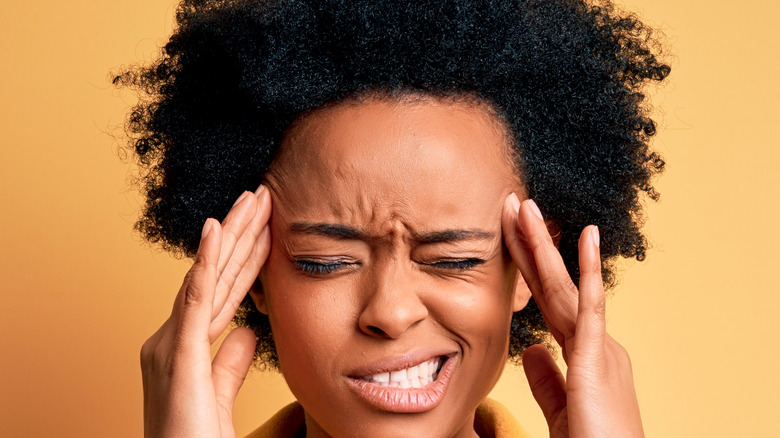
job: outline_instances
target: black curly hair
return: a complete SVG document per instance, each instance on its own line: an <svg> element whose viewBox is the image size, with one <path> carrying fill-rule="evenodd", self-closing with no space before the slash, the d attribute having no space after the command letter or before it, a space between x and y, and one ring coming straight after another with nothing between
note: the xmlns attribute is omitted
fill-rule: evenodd
<svg viewBox="0 0 780 438"><path fill-rule="evenodd" d="M560 251L573 280L578 279L577 244L580 231L588 224L598 224L602 236L601 251L605 283L614 284L613 261L617 255L644 260L647 241L641 232L642 196L658 199L650 179L663 169L664 161L647 146L656 129L642 90L647 82L664 80L671 68L660 60L662 48L654 33L634 15L620 12L608 1L593 3L574 0L182 0L176 15L177 26L156 62L124 70L113 78L116 85L137 88L142 99L128 117L128 133L141 170L139 180L146 195L145 211L135 227L149 241L179 255L193 256L197 250L201 227L207 217L223 218L240 192L254 189L262 182L286 130L301 114L335 102L378 91L439 96L476 96L493 107L513 137L519 173L530 195L560 230ZM526 347L545 340L547 330L534 302L513 317L509 358L516 362ZM253 328L259 339L256 354L259 363L279 367L268 319L246 297L235 322Z"/></svg>

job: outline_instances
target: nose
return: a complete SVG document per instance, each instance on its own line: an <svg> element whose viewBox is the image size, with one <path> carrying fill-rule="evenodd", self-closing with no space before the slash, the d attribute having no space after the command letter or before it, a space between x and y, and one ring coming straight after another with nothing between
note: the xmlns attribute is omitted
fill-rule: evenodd
<svg viewBox="0 0 780 438"><path fill-rule="evenodd" d="M413 327L428 317L428 310L415 287L415 283L412 278L412 273L395 266L391 266L374 274L368 279L365 289L367 296L359 317L359 326L361 331L369 336L390 339L397 339Z"/></svg>

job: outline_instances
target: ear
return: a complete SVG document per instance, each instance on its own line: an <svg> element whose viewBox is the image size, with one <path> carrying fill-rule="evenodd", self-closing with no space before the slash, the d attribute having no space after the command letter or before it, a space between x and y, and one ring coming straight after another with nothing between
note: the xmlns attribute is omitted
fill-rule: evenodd
<svg viewBox="0 0 780 438"><path fill-rule="evenodd" d="M556 248L559 249L560 247L561 233L561 229L557 222L550 220L545 220L545 224L550 235Z"/></svg>
<svg viewBox="0 0 780 438"><path fill-rule="evenodd" d="M252 299L254 303L256 308L262 313L267 315L268 313L265 297L259 276L253 284L249 291L249 294Z"/></svg>
<svg viewBox="0 0 780 438"><path fill-rule="evenodd" d="M513 298L513 312L517 312L521 310L526 307L532 295L530 290L521 273L518 268L516 276L515 287Z"/></svg>

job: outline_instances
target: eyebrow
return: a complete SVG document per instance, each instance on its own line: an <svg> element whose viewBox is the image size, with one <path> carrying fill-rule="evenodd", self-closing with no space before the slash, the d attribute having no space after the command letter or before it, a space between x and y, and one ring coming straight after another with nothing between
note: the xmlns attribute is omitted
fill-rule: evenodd
<svg viewBox="0 0 780 438"><path fill-rule="evenodd" d="M336 224L300 222L295 222L290 225L290 231L293 232L319 235L341 239L354 240L369 240L370 236L360 230L348 226Z"/></svg>
<svg viewBox="0 0 780 438"><path fill-rule="evenodd" d="M313 234L339 239L350 240L360 240L367 241L372 239L372 236L361 230L344 225L323 223L295 222L290 225L290 231L298 233ZM421 233L413 233L414 239L420 243L427 244L462 241L467 240L491 240L495 238L495 233L477 229L452 229L446 230Z"/></svg>
<svg viewBox="0 0 780 438"><path fill-rule="evenodd" d="M495 234L487 231L466 229L465 230L455 229L447 230L416 234L414 236L417 241L424 244L440 243L445 242L454 242L468 240L491 240L495 238Z"/></svg>

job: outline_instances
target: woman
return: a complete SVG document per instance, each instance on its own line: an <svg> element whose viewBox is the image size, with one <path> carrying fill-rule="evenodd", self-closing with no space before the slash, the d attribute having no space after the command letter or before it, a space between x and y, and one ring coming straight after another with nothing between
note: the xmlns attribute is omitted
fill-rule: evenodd
<svg viewBox="0 0 780 438"><path fill-rule="evenodd" d="M604 332L604 285L612 280L609 262L619 255L644 259L645 241L639 229L641 193L656 197L649 180L664 164L646 145L655 128L642 103L641 84L664 79L670 68L657 60L651 33L634 17L617 14L609 3L596 6L565 0L517 2L428 1L183 1L177 15L178 25L159 62L118 76L116 82L140 87L150 94L129 117L136 152L145 169L146 211L138 226L149 240L196 257L167 320L142 348L146 431L149 436L232 436L231 405L253 360L280 369L299 402L256 432L256 436L501 436L523 436L499 406L482 402L497 380L507 359L522 362L534 395L549 423L551 436L642 436L642 430L627 353ZM561 348L568 365L565 381L543 343L547 328ZM235 316L238 326L226 338L212 363L208 349Z"/></svg>

